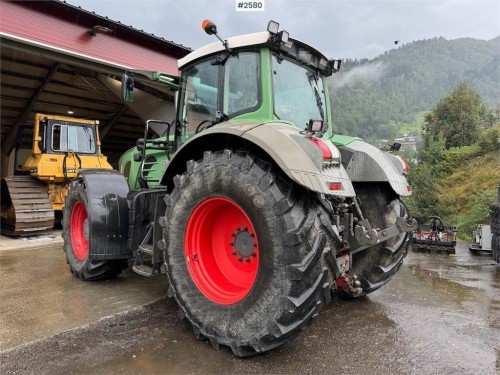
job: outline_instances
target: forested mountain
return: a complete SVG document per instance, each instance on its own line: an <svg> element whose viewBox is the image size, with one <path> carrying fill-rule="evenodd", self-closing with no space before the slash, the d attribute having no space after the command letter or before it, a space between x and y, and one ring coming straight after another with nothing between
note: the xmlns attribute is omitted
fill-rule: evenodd
<svg viewBox="0 0 500 375"><path fill-rule="evenodd" d="M399 128L401 123L412 123L417 112L431 110L438 100L449 92L458 84L465 81L478 92L487 107L493 109L500 105L500 37L487 41L466 38L450 40L441 37L408 43L385 53L372 60L344 60L341 71L331 77L330 84L332 95L334 122L338 130L342 133L359 136L366 139L394 137L400 133Z"/></svg>

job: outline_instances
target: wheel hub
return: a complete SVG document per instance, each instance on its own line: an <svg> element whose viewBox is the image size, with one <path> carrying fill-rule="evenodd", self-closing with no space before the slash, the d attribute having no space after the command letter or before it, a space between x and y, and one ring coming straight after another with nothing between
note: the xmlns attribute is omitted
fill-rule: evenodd
<svg viewBox="0 0 500 375"><path fill-rule="evenodd" d="M255 241L255 235L252 233L250 233L247 227L243 228L238 227L232 235L235 239L234 242L230 243L231 246L234 246L235 251L233 253L234 256L238 256L240 261L246 260L247 262L250 261L250 257L256 257L255 250L257 244Z"/></svg>

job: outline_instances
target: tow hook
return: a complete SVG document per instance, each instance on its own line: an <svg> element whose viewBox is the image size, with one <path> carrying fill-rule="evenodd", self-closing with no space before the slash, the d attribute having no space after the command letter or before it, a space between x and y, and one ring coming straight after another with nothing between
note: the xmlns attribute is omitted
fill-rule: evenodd
<svg viewBox="0 0 500 375"><path fill-rule="evenodd" d="M338 289L342 289L345 293L353 296L357 296L362 294L363 290L361 287L361 283L358 279L356 275L354 275L344 274L337 279L336 284L337 282L337 287Z"/></svg>
<svg viewBox="0 0 500 375"><path fill-rule="evenodd" d="M336 288L341 290L348 295L357 296L361 295L363 291L361 287L361 283L358 279L356 275L349 273L351 258L349 254L345 254L345 255L338 257L337 260L338 267L341 273L340 274L336 281Z"/></svg>

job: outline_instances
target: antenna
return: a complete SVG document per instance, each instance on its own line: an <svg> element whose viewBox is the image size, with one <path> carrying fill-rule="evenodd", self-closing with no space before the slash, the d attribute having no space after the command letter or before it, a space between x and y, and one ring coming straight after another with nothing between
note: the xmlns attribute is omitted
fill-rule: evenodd
<svg viewBox="0 0 500 375"><path fill-rule="evenodd" d="M202 23L202 27L204 30L208 35L215 35L221 42L227 51L229 51L227 40L222 40L217 33L217 28L215 24L215 23L208 19L205 19Z"/></svg>

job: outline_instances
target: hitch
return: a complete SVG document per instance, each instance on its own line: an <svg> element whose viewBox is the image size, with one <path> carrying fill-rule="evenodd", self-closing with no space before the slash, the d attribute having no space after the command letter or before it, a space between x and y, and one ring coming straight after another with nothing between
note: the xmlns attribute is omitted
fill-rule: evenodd
<svg viewBox="0 0 500 375"><path fill-rule="evenodd" d="M372 229L366 219L362 221L354 228L354 236L351 240L350 246L352 250L350 254L353 254L366 249L376 244L397 236L406 232L412 232L418 228L418 224L416 220L412 219L407 220L402 217L398 217L395 224L392 225L381 230Z"/></svg>
<svg viewBox="0 0 500 375"><path fill-rule="evenodd" d="M350 266L352 259L350 254L345 254L345 255L338 257L337 260L338 269L340 270L340 274L335 283L336 285L336 289L341 289L345 294L351 295L355 297L361 295L363 291L361 287L361 283L358 279L356 275L350 273Z"/></svg>

